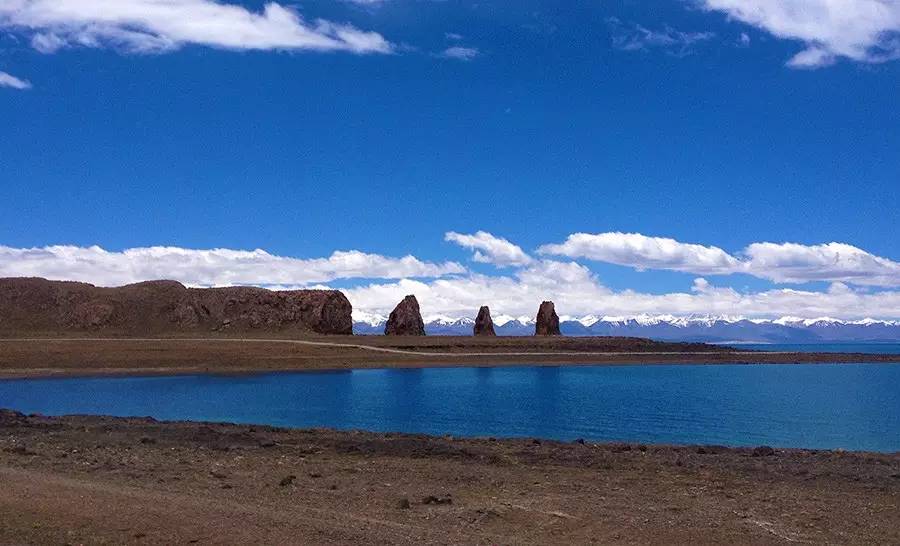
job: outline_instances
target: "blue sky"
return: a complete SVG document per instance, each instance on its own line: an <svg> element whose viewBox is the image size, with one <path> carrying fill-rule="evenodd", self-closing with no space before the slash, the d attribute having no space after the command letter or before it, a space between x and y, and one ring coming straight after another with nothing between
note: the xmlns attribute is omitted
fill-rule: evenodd
<svg viewBox="0 0 900 546"><path fill-rule="evenodd" d="M426 312L463 316L479 299L513 315L532 309L541 298L555 298L565 314L696 313L900 318L900 241L897 237L900 203L900 61L900 1L860 0L838 8L823 0L619 2L316 1L280 4L171 0L163 10L147 0L128 0L100 11L84 0L0 0L0 185L0 274L78 279L105 285L169 275L190 284L328 285L348 290L356 308L384 312L407 291L416 291ZM467 248L446 233L474 236ZM524 255L510 261L503 239ZM265 250L260 254L210 252Z"/></svg>

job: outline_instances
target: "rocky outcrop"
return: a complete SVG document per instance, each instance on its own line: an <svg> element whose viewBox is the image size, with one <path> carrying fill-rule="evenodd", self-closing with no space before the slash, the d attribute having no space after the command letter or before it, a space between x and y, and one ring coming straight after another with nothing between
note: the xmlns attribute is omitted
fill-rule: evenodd
<svg viewBox="0 0 900 546"><path fill-rule="evenodd" d="M202 289L186 287L176 281L150 281L114 288L103 288L84 283L52 281L35 278L0 278L0 336L10 337L26 334L53 334L71 332L89 332L113 335L158 335L186 332L244 333L265 332L296 334L352 334L351 304L341 292L329 290L272 291L260 288L240 287Z"/></svg>
<svg viewBox="0 0 900 546"><path fill-rule="evenodd" d="M536 319L535 330L535 335L540 336L546 336L561 335L560 329L559 318L555 310L553 302L549 301L544 301L540 305Z"/></svg>
<svg viewBox="0 0 900 546"><path fill-rule="evenodd" d="M418 302L414 295L407 295L395 308L391 313L386 324L384 332L385 335L401 335L424 336L425 332L423 319L422 319Z"/></svg>
<svg viewBox="0 0 900 546"><path fill-rule="evenodd" d="M476 318L473 330L474 336L496 336L489 308L488 306L482 306Z"/></svg>

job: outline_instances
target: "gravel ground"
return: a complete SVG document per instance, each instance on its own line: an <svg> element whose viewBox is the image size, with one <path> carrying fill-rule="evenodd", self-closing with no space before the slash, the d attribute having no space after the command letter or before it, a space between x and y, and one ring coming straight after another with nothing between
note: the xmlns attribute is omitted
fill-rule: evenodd
<svg viewBox="0 0 900 546"><path fill-rule="evenodd" d="M494 440L319 430L294 430L242 425L158 422L153 420L74 416L55 418L0 412L0 544L476 544L640 544L729 543L900 544L900 454L770 449L732 449L714 446L650 446L631 444L558 443L534 439Z"/></svg>

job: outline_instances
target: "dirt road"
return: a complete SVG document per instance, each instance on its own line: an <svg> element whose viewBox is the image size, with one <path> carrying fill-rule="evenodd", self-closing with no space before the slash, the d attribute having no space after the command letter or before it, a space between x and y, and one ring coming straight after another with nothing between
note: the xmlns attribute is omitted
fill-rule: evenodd
<svg viewBox="0 0 900 546"><path fill-rule="evenodd" d="M514 365L696 363L900 362L900 355L777 353L748 352L704 344L663 343L634 338L509 338L340 336L336 337L301 339L220 338L34 338L0 339L0 377L24 377L89 374L155 374L219 372L228 373L281 370L304 370L383 367L484 366Z"/></svg>

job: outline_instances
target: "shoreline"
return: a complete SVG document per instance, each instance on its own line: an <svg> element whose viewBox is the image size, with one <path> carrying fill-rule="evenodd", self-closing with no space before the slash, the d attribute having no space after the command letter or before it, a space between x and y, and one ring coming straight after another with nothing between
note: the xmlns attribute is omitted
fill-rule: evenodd
<svg viewBox="0 0 900 546"><path fill-rule="evenodd" d="M900 453L624 443L564 442L526 438L495 439L316 429L93 416L45 417L0 410L0 521L0 542L21 544L72 543L158 544L191 542L235 544L248 543L542 544L551 543L724 543L747 544L795 542L862 544L900 541Z"/></svg>
<svg viewBox="0 0 900 546"><path fill-rule="evenodd" d="M107 426L111 423L129 426L134 424L155 426L161 429L183 427L211 427L225 429L263 431L304 435L322 434L353 437L366 436L405 439L415 438L431 441L443 441L480 444L521 444L563 446L584 445L600 449L645 451L649 449L699 450L717 454L731 454L756 457L761 456L755 451L772 449L778 453L815 455L830 454L893 458L900 464L900 449L889 451L835 447L815 447L789 446L777 444L741 444L698 442L672 443L645 441L629 439L593 439L589 438L565 439L527 434L511 436L455 433L438 433L392 430L378 430L362 428L338 428L331 426L299 426L272 424L255 421L248 421L193 419L174 419L158 418L146 414L125 416L96 413L73 413L55 414L35 412L29 413L11 408L0 406L0 429L4 426L2 422L31 420L55 428L58 423L75 422Z"/></svg>
<svg viewBox="0 0 900 546"><path fill-rule="evenodd" d="M0 428L38 425L42 428L56 429L62 424L75 424L74 428L87 426L137 428L142 430L149 428L164 433L171 429L212 427L227 432L247 430L256 433L265 433L307 436L312 435L384 438L400 440L419 439L431 442L455 442L479 445L518 445L523 443L534 446L569 447L583 446L612 451L625 451L634 450L644 452L651 450L707 451L719 455L737 455L760 458L758 451L771 449L782 454L825 455L829 454L894 459L900 464L900 450L890 451L877 451L861 449L796 447L778 445L695 443L661 443L632 440L593 440L585 438L566 440L530 435L511 436L491 435L440 434L419 432L381 431L358 428L309 427L271 424L256 422L217 421L186 419L161 419L144 415L120 416L104 414L74 413L62 414L26 413L10 408L0 406ZM193 442L197 438L187 438Z"/></svg>
<svg viewBox="0 0 900 546"><path fill-rule="evenodd" d="M412 370L470 368L494 369L572 367L636 367L659 366L746 366L845 365L850 366L867 365L900 365L900 361L856 361L820 360L798 362L764 361L674 361L637 361L633 362L619 361L550 362L540 361L477 363L467 362L430 362L387 365L382 362L355 364L349 367L239 367L235 368L185 367L158 367L121 369L117 368L86 368L80 369L50 368L10 369L0 370L0 380L7 381L19 380L62 379L143 378L189 376L247 376L271 374L327 373L361 371Z"/></svg>
<svg viewBox="0 0 900 546"><path fill-rule="evenodd" d="M620 366L665 365L842 364L877 364L900 363L900 354L820 353L753 351L721 348L715 345L653 342L634 338L501 338L488 339L445 337L383 338L355 336L339 338L274 339L256 338L67 338L51 337L23 338L0 338L0 379L25 378L143 376L206 374L250 374L254 373L403 368L615 365Z"/></svg>

